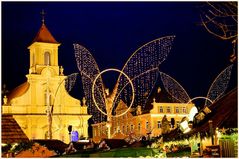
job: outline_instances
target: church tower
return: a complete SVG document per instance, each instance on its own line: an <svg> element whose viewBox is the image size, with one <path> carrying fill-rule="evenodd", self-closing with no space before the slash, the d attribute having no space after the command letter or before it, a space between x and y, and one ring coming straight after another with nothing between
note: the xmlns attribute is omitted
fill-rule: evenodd
<svg viewBox="0 0 239 159"><path fill-rule="evenodd" d="M29 74L33 73L36 74L40 74L43 69L47 67L51 69L54 73L55 75L59 75L58 56L58 48L60 45L60 43L58 43L49 31L46 26L45 23L42 23L42 25L40 29L37 34L32 43L28 48L30 51L30 63Z"/></svg>
<svg viewBox="0 0 239 159"><path fill-rule="evenodd" d="M30 46L28 47L30 54L30 59L29 74L26 75L27 81L15 88L8 96L4 98L4 104L2 107L2 115L12 115L28 138L31 139L58 139L64 142L68 143L70 139L68 130L69 127L80 136L87 138L88 136L88 119L92 116L87 114L87 108L85 100L81 101L70 96L65 88L65 80L68 76L64 76L62 67L60 68L58 64L58 47L61 45L55 39L47 28L43 18L41 27Z"/></svg>

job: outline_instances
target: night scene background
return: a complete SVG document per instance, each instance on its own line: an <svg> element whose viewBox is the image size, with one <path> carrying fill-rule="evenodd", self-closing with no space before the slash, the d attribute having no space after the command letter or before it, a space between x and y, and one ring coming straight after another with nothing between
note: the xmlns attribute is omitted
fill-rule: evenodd
<svg viewBox="0 0 239 159"><path fill-rule="evenodd" d="M61 45L59 48L59 65L64 67L64 74L68 75L72 73L79 72L75 60L73 47L73 43L79 43L88 49L92 54L101 70L111 67L121 69L127 60L135 50L144 44L157 38L169 35L176 35L172 49L167 58L160 66L160 70L168 74L177 80L185 89L191 98L198 96L206 96L209 88L212 82L223 69L230 65L229 57L232 52L232 45L230 41L224 41L219 39L206 31L206 29L201 25L200 10L206 3L198 2L2 2L2 87L5 83L9 91L26 81L25 75L28 74L29 64L29 52L27 48L35 37L42 23L40 13L43 8L46 13L45 18L45 23L49 30L55 38ZM235 63L233 70L228 90L237 87L237 66ZM110 78L103 81L111 85ZM82 90L77 89L81 95Z"/></svg>

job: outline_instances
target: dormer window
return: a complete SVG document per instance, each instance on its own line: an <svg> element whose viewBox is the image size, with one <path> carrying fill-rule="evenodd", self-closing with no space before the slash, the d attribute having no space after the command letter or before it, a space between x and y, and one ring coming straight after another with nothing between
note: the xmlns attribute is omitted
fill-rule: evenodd
<svg viewBox="0 0 239 159"><path fill-rule="evenodd" d="M49 52L45 52L44 55L44 64L46 65L50 65L50 53Z"/></svg>

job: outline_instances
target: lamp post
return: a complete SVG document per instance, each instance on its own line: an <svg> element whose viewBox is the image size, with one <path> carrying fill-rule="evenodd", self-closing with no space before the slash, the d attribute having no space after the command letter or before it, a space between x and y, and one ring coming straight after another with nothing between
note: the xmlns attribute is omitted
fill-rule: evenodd
<svg viewBox="0 0 239 159"><path fill-rule="evenodd" d="M71 135L72 129L72 125L70 125L68 126L69 138L70 143L71 141Z"/></svg>
<svg viewBox="0 0 239 159"><path fill-rule="evenodd" d="M214 139L213 135L214 135L213 125L213 121L211 120L208 121L209 125L209 130L211 138L212 145L214 145Z"/></svg>

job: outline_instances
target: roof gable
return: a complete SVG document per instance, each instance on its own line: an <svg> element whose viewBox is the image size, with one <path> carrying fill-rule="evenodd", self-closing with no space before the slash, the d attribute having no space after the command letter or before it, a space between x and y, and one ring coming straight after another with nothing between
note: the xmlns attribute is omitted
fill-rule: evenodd
<svg viewBox="0 0 239 159"><path fill-rule="evenodd" d="M44 23L43 23L37 34L32 43L36 42L40 42L53 43L58 43L52 35Z"/></svg>

